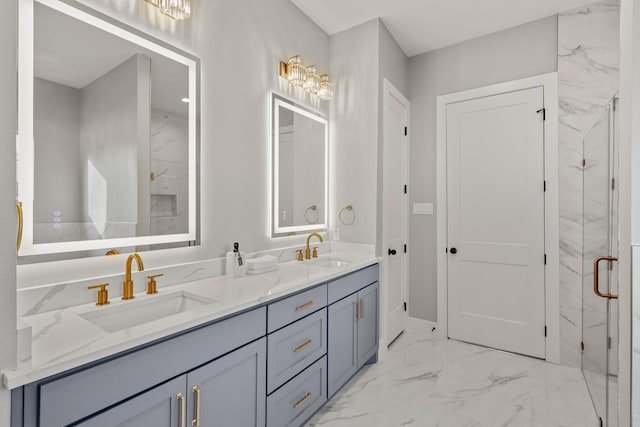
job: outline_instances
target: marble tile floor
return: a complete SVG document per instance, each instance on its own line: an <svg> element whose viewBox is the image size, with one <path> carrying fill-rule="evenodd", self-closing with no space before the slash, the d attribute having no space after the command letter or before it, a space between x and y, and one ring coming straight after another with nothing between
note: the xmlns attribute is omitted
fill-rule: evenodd
<svg viewBox="0 0 640 427"><path fill-rule="evenodd" d="M538 360L437 337L412 323L411 327L390 346L388 351L377 364L366 367L358 374L318 413L308 422L307 427L385 427L405 426L428 427L595 427L599 426L581 370L574 368L555 365Z"/></svg>

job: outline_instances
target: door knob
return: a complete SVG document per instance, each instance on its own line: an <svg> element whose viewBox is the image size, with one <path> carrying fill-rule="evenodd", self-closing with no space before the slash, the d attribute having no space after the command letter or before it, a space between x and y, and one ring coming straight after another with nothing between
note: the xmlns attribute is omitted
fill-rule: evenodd
<svg viewBox="0 0 640 427"><path fill-rule="evenodd" d="M455 247L450 249L450 253L454 255L457 253L457 249Z"/></svg>
<svg viewBox="0 0 640 427"><path fill-rule="evenodd" d="M396 255L397 251L394 249L389 249L388 252L389 256Z"/></svg>

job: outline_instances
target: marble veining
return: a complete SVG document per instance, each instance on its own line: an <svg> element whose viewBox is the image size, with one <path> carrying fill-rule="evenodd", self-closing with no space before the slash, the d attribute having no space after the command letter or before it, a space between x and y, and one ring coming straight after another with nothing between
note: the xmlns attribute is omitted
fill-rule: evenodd
<svg viewBox="0 0 640 427"><path fill-rule="evenodd" d="M558 155L559 159L560 259L561 363L577 367L581 364L580 342L582 337L583 239L583 175L582 170L583 148L583 138L598 120L612 97L619 89L619 0L609 0L559 14L558 21L559 137Z"/></svg>
<svg viewBox="0 0 640 427"><path fill-rule="evenodd" d="M235 278L224 276L201 278L160 288L161 293L187 291L211 301L208 305L151 322L135 325L117 332L108 333L82 318L82 314L102 309L95 306L95 301L21 317L21 321L32 328L32 358L15 369L2 372L4 383L10 389L45 378L193 327L225 317L357 270L377 262L377 258L371 253L339 252L340 244L330 254L351 261L345 266L328 268L309 263L294 261L280 263L276 271L262 274ZM145 294L145 282L139 275L149 272L142 272L137 275L136 300L154 298ZM116 293L111 296L111 307L130 303L117 298ZM78 294L87 295L86 288L73 290ZM56 297L67 292L66 286Z"/></svg>
<svg viewBox="0 0 640 427"><path fill-rule="evenodd" d="M415 322L389 349L377 364L367 367L353 378L325 407L308 422L307 427L389 427L402 426L431 427L530 427L596 427L598 423L581 372L575 368L551 364L543 361L436 337L420 322Z"/></svg>

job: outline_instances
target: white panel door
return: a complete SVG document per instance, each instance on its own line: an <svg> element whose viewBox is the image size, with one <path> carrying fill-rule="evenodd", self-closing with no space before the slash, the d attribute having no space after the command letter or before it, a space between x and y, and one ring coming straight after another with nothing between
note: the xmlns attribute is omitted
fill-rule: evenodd
<svg viewBox="0 0 640 427"><path fill-rule="evenodd" d="M544 129L543 114L538 112L543 106L543 88L539 87L451 104L447 105L448 258L448 334L451 338L541 358L545 357L544 176Z"/></svg>
<svg viewBox="0 0 640 427"><path fill-rule="evenodd" d="M404 188L407 183L407 159L409 103L407 99L389 83L385 81L383 123L384 128L383 155L383 239L382 255L386 260L384 269L385 274L386 324L386 343L389 344L405 329L408 315L405 306L406 298L407 262L404 247L407 242L407 195Z"/></svg>

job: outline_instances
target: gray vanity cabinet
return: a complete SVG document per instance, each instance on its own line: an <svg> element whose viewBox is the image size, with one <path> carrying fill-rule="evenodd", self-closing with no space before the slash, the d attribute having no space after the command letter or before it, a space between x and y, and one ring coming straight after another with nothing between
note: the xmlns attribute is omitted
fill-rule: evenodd
<svg viewBox="0 0 640 427"><path fill-rule="evenodd" d="M360 368L376 354L378 339L378 318L379 284L376 282L330 305L328 309L328 398L332 397Z"/></svg>
<svg viewBox="0 0 640 427"><path fill-rule="evenodd" d="M263 338L187 374L187 426L248 427L264 427L266 414L266 339Z"/></svg>
<svg viewBox="0 0 640 427"><path fill-rule="evenodd" d="M127 427L177 427L182 425L199 426L240 427L263 427L265 423L265 415L266 399L264 391L266 386L266 340L262 338L201 367L128 400L78 425L85 427Z"/></svg>
<svg viewBox="0 0 640 427"><path fill-rule="evenodd" d="M77 425L83 427L105 427L109 426L130 427L180 427L180 423L181 411L181 402L178 398L179 394L185 400L186 376L183 375L112 408Z"/></svg>
<svg viewBox="0 0 640 427"><path fill-rule="evenodd" d="M363 366L377 353L379 336L378 316L379 304L379 283L374 283L358 292L358 299L360 300L361 308L360 317L358 321L358 335L357 339L358 361L357 365L359 370Z"/></svg>

